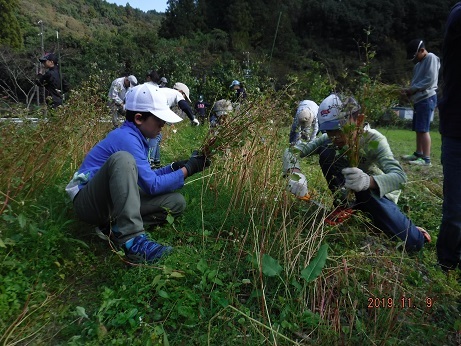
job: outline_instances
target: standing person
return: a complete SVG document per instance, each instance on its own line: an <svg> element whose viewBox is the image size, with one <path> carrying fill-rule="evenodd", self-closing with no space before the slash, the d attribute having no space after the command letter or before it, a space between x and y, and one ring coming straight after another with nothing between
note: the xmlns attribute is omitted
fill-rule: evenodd
<svg viewBox="0 0 461 346"><path fill-rule="evenodd" d="M411 99L414 109L412 130L416 132L416 151L412 154L402 156L402 159L413 165L431 166L430 152L431 148L430 126L431 118L437 104L437 96L436 94L440 64L440 60L435 54L428 52L425 48L425 43L421 38L410 41L407 47L407 59L411 60L415 65L413 71L413 75L410 87L402 90L402 93Z"/></svg>
<svg viewBox="0 0 461 346"><path fill-rule="evenodd" d="M122 77L115 79L112 83L108 95L109 100L108 105L111 110L112 114L112 122L115 129L120 125L119 116L125 116L125 96L129 89L138 84L136 77L132 75L128 76Z"/></svg>
<svg viewBox="0 0 461 346"><path fill-rule="evenodd" d="M349 141L357 139L348 137L342 129L348 124L357 124L360 107L351 96L342 102L338 95L332 94L322 101L319 107L318 117L320 130L324 133L309 143L301 142L293 147L300 151L299 157L303 158L315 153L319 153L319 162L330 189L334 193L344 188L354 192L355 202L351 205L347 205L345 200L324 220L332 225L340 222L352 214L354 210L360 210L365 213L369 214L375 226L392 237L396 237L405 242L406 251L417 251L423 248L424 243L431 241L429 233L421 227L415 226L411 220L401 212L396 203L400 194L400 186L406 182L406 176L399 163L394 157L385 136L379 132L365 125L358 141L360 156L358 167L351 167L343 151L345 147L350 145ZM296 175L298 179L289 179L287 190L300 197L304 197L307 192L307 179L301 172L297 158L288 148L284 155L284 172Z"/></svg>
<svg viewBox="0 0 461 346"><path fill-rule="evenodd" d="M159 89L159 84L161 80L156 70L151 70L146 77L147 82L160 90L167 100L167 103L170 108L176 106L182 110L189 118L192 126L197 126L201 123L196 119L188 102L190 102L189 94L189 89L184 83L175 83L173 89L165 87ZM162 135L160 132L155 138L149 139L149 153L148 158L150 163L153 168L161 167L160 148L160 143L162 139Z"/></svg>
<svg viewBox="0 0 461 346"><path fill-rule="evenodd" d="M231 89L235 91L234 98L234 102L239 103L237 102L241 102L246 99L247 95L246 91L244 87L243 83L237 80L233 80L230 86Z"/></svg>
<svg viewBox="0 0 461 346"><path fill-rule="evenodd" d="M39 60L47 71L43 74L44 73L39 73L36 81L36 85L44 87L46 92L45 95L48 105L52 108L56 108L63 104L63 93L69 92L70 87L67 81L61 77L59 68L58 59L56 55L52 53L49 53L39 58Z"/></svg>
<svg viewBox="0 0 461 346"><path fill-rule="evenodd" d="M126 256L130 261L139 262L147 261L152 262L171 252L172 248L156 243L147 237L144 230L144 225L159 225L165 223L168 215L178 216L184 211L186 204L184 197L177 190L183 187L185 178L203 170L209 162L205 156L196 153L187 160L174 163L153 171L146 159L148 148L147 138L154 138L166 123L176 123L183 120L167 107L165 96L156 88L146 83L130 89L126 96L126 120L121 127L113 130L101 141L91 149L66 189L73 202L74 209L79 219L88 223L98 225L104 230L111 229L110 239L124 250Z"/></svg>
<svg viewBox="0 0 461 346"><path fill-rule="evenodd" d="M200 119L201 122L204 123L206 119L206 109L211 105L204 101L203 95L200 95L199 98L195 104L194 108L195 108L196 113Z"/></svg>
<svg viewBox="0 0 461 346"><path fill-rule="evenodd" d="M318 122L317 118L318 106L314 101L308 100L304 100L299 103L293 121L290 132L289 139L290 144L296 144L300 140L308 141L308 142L312 141L316 137L318 130Z"/></svg>
<svg viewBox="0 0 461 346"><path fill-rule="evenodd" d="M443 84L442 97L438 105L440 118L440 132L442 136L441 160L443 167L443 195L442 220L436 246L439 265L445 270L461 269L461 186L459 182L461 175L461 111L459 105L459 98L461 94L461 66L459 60L461 56L461 2L458 2L451 10L447 19L442 49L442 76Z"/></svg>

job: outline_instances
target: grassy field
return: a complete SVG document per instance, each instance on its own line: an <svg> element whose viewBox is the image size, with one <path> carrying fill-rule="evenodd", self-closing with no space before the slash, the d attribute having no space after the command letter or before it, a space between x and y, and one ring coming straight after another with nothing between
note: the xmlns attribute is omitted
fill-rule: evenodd
<svg viewBox="0 0 461 346"><path fill-rule="evenodd" d="M445 276L436 266L435 246L441 217L442 191L442 171L440 163L440 135L432 131L433 167L402 166L410 177L398 204L416 224L431 232L433 242L416 254L405 254L402 244L388 239L370 225L366 215L357 214L345 223L332 227L323 222L327 210L294 198L284 190L286 182L281 175L281 154L288 140L288 123L292 115L279 106L260 104L252 108L253 116L270 114L270 118L261 116L262 121L236 134L224 149L214 154L212 166L202 174L188 179L182 190L188 205L184 215L165 226L146 230L159 242L173 246L176 251L156 265L128 266L119 253L95 235L93 226L77 221L63 189L89 148L108 132L110 125L93 121L106 111L99 108L97 101L83 99L46 126L14 128L3 125L0 140L4 173L1 184L3 206L0 223L0 341L2 345L394 345L457 345L461 343L460 290L458 273ZM193 128L184 122L164 130L162 159L165 164L186 157L206 139L208 127ZM330 207L332 200L315 158L311 156L303 163L310 189L321 203ZM414 150L415 134L409 130L379 128L388 138L395 155L409 154ZM84 115L76 112L83 107L88 110Z"/></svg>

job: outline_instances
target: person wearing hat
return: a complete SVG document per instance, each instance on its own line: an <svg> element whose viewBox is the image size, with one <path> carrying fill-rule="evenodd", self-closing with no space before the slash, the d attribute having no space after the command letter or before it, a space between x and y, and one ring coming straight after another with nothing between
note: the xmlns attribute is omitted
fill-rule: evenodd
<svg viewBox="0 0 461 346"><path fill-rule="evenodd" d="M196 113L200 119L202 124L203 123L204 123L206 119L206 110L210 105L210 104L204 101L203 95L200 95L199 98L195 104L194 108Z"/></svg>
<svg viewBox="0 0 461 346"><path fill-rule="evenodd" d="M146 82L158 88L161 88L161 92L166 96L168 105L170 108L176 106L182 110L187 116L191 120L191 125L196 126L200 124L198 120L195 117L189 103L191 103L190 96L190 92L188 87L183 83L175 83L173 87L174 88L162 87L159 85L162 83L157 71L156 70L152 70L148 72L146 78Z"/></svg>
<svg viewBox="0 0 461 346"><path fill-rule="evenodd" d="M63 104L63 93L68 92L70 89L69 83L64 79L62 77L59 70L58 59L56 55L52 53L48 53L38 59L43 65L46 70L45 74L39 73L36 81L36 85L44 87L46 92L45 95L46 99L50 101L48 103L51 108L55 108Z"/></svg>
<svg viewBox="0 0 461 346"><path fill-rule="evenodd" d="M226 116L233 111L233 107L231 101L226 99L223 99L216 101L214 105L213 104L212 112L210 116L210 127L215 127L220 124L222 124L225 120Z"/></svg>
<svg viewBox="0 0 461 346"><path fill-rule="evenodd" d="M461 169L461 110L459 104L459 100L461 93L461 66L460 62L461 50L461 2L457 2L451 9L446 22L442 50L442 71L443 83L442 96L438 106L440 118L440 125L439 130L442 137L441 152L441 158L443 169L443 194L442 217L439 234L436 245L438 265L446 272L457 269L461 272L461 187L460 183Z"/></svg>
<svg viewBox="0 0 461 346"><path fill-rule="evenodd" d="M237 80L233 80L230 86L229 85L230 89L231 89L235 91L235 95L234 93L235 98L234 102L240 102L246 99L247 96L243 83Z"/></svg>
<svg viewBox="0 0 461 346"><path fill-rule="evenodd" d="M112 114L112 121L114 128L118 127L120 124L119 116L125 116L125 96L128 91L129 90L138 84L137 78L133 75L128 75L130 76L121 77L114 80L111 85L108 95L109 100L108 105L111 110Z"/></svg>
<svg viewBox="0 0 461 346"><path fill-rule="evenodd" d="M175 83L174 88L160 87L161 80L156 70L151 70L146 77L147 82L160 90L167 100L167 103L170 108L176 106L184 112L190 120L192 126L197 126L201 123L196 119L188 102L190 102L189 95L189 88L183 83ZM153 168L161 167L160 148L160 143L162 139L162 135L160 132L156 138L149 139L149 152L148 159Z"/></svg>
<svg viewBox="0 0 461 346"><path fill-rule="evenodd" d="M325 221L330 224L341 222L352 214L355 210L359 210L369 215L375 226L390 236L398 238L405 242L406 251L416 251L422 249L425 242L431 242L430 234L421 227L415 226L411 220L401 212L396 203L400 194L400 186L406 182L406 176L399 163L394 157L385 136L365 124L362 132L358 141L360 156L358 167L351 167L344 151L351 139L342 129L347 125L356 123L361 108L353 97L342 99L338 94L330 94L319 106L318 115L319 127L323 134L310 142L302 142L285 151L283 161L283 169L285 174L294 174L288 181L287 190L301 198L307 194L307 178L301 173L298 159L315 153L319 154L319 162L330 189L335 194L341 194L342 190L354 192L355 202L348 206L346 198L341 198L339 202L335 200L336 208ZM292 153L293 149L298 152L298 156Z"/></svg>
<svg viewBox="0 0 461 346"><path fill-rule="evenodd" d="M167 86L168 81L166 77L161 77L160 80L159 87L162 88Z"/></svg>
<svg viewBox="0 0 461 346"><path fill-rule="evenodd" d="M413 117L412 130L416 132L416 149L413 154L401 156L403 160L408 161L410 165L431 166L430 152L431 148L430 126L431 118L437 105L437 96L436 94L440 64L440 60L435 54L428 52L425 48L425 42L421 39L415 39L410 41L407 47L407 59L411 60L415 65L413 69L413 76L411 82L410 87L402 90L402 94L410 98L413 104L414 112Z"/></svg>
<svg viewBox="0 0 461 346"><path fill-rule="evenodd" d="M147 138L155 138L166 123L177 123L183 119L168 108L165 96L158 89L146 83L132 88L126 93L126 120L120 127L113 130L89 151L78 170L65 189L72 200L75 212L80 220L99 226L100 232L105 233L113 243L122 248L130 261L140 262L144 261L153 262L173 250L170 246L161 245L149 239L145 234L144 227L148 225L160 225L165 223L168 215L177 216L183 212L186 206L185 198L177 190L183 187L185 179L205 169L209 164L209 160L204 156L196 152L187 160L176 162L156 170L152 170L147 160L148 145Z"/></svg>
<svg viewBox="0 0 461 346"><path fill-rule="evenodd" d="M294 145L300 140L311 142L316 136L318 131L318 123L317 119L318 105L314 101L308 100L304 100L298 103L297 110L294 117L289 136L289 140L290 144Z"/></svg>

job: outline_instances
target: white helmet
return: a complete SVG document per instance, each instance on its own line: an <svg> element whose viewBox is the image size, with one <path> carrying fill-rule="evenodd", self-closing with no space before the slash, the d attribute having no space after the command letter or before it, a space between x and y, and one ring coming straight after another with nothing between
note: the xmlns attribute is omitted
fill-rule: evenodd
<svg viewBox="0 0 461 346"><path fill-rule="evenodd" d="M321 102L319 106L318 115L319 129L320 131L335 130L340 129L347 121L350 116L356 114L360 109L360 107L356 100L352 97L347 97L342 100L338 94L331 94Z"/></svg>

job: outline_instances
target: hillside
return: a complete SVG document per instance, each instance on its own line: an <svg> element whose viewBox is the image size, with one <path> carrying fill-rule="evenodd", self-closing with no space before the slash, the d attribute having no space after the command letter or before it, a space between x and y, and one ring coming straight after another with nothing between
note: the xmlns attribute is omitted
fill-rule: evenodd
<svg viewBox="0 0 461 346"><path fill-rule="evenodd" d="M62 70L75 88L99 69L106 71L108 81L124 74L133 74L142 80L148 70L155 68L172 81L186 82L194 95L203 94L208 98L226 97L228 91L226 87L232 80L239 79L257 90L269 88L280 89L295 79L302 81L304 97L312 92L308 77L320 71L336 89L354 89L364 64L368 64L368 73L384 83L406 85L411 76L412 64L405 60L405 43L416 36L426 38L428 50L439 54L444 21L453 0L416 2L356 1L345 2L309 0L288 0L279 5L277 1L202 1L179 0L170 2L166 14L160 14L153 11L146 13L128 6L119 6L100 0L45 0L38 3L27 0L11 0L18 5L14 11L20 30L2 29L5 33L16 35L19 30L22 38L10 42L23 42L23 48L13 51L7 46L2 46L3 62L12 61L13 67L0 64L0 70L2 95L17 102L29 103L38 57L43 51L60 52Z"/></svg>
<svg viewBox="0 0 461 346"><path fill-rule="evenodd" d="M59 31L63 39L68 38L80 39L85 38L90 40L95 38L94 33L101 31L106 31L112 33L117 33L127 27L132 29L139 25L152 32L156 32L160 25L162 15L152 11L145 13L137 9L111 4L103 0L76 0L71 2L63 0L46 0L38 2L26 0L19 0L22 29L26 38L28 34L32 34L32 31L40 33L40 27L37 23L41 20L44 24L45 28L45 37L53 36L55 30Z"/></svg>

